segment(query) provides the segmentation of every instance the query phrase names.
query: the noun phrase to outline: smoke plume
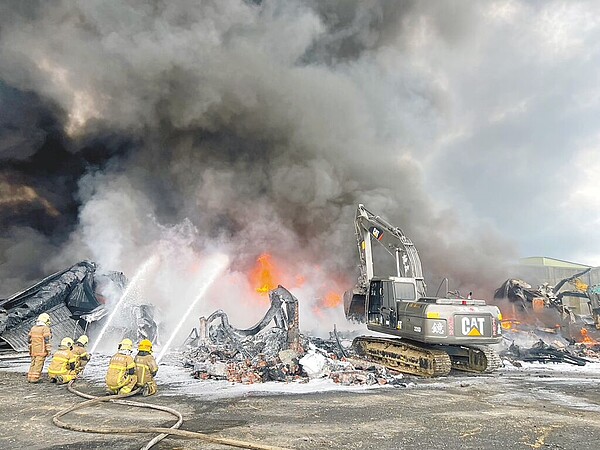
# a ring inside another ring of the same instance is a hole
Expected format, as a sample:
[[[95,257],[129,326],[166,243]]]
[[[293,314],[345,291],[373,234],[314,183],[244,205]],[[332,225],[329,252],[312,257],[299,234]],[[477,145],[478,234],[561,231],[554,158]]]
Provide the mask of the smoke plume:
[[[510,190],[511,183],[488,173],[509,145],[497,135],[501,123],[509,133],[516,117],[538,107],[536,88],[523,82],[493,105],[497,114],[482,126],[480,100],[498,92],[499,80],[511,57],[527,70],[516,38],[501,46],[511,20],[521,29],[532,17],[541,20],[558,6],[530,6],[516,2],[427,4],[409,1],[152,1],[107,2],[90,0],[77,2],[9,1],[0,6],[0,149],[1,295],[6,295],[43,274],[87,257],[99,263],[104,270],[121,270],[131,276],[146,258],[167,245],[170,264],[184,264],[216,250],[231,256],[227,285],[240,286],[262,252],[268,252],[289,273],[307,278],[309,285],[298,283],[297,290],[308,297],[306,309],[332,285],[353,284],[357,259],[352,220],[358,202],[402,228],[416,245],[434,285],[447,275],[460,290],[486,296],[505,278],[504,263],[515,255],[516,247],[499,218],[490,212],[495,206],[507,213],[510,200],[482,199],[486,192]],[[221,284],[204,308],[231,306],[248,287],[232,290]],[[152,290],[157,303],[167,306],[180,294],[163,286]],[[542,52],[529,64],[554,70],[557,62],[544,60]],[[184,271],[172,274],[179,284],[186,284]],[[525,29],[534,47],[536,30]],[[524,95],[530,86],[534,97]]]

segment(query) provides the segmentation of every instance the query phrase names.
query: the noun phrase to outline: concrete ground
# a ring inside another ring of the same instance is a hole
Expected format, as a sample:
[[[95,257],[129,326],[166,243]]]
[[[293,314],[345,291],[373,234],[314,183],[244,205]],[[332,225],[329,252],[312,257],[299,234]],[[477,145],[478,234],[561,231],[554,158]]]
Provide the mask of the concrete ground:
[[[600,440],[600,389],[598,385],[600,371],[589,370],[585,372],[540,367],[527,370],[503,370],[492,376],[465,376],[460,374],[433,380],[412,379],[407,387],[386,387],[374,390],[270,395],[247,394],[240,397],[207,399],[197,395],[187,395],[163,382],[159,394],[153,397],[135,399],[168,406],[180,410],[185,420],[182,429],[206,432],[216,436],[296,449],[470,449],[593,449]],[[0,371],[0,410],[2,415],[0,449],[88,449],[107,448],[134,449],[142,447],[153,435],[103,435],[74,432],[56,428],[51,419],[55,412],[82,400],[60,387],[46,381],[36,385],[27,384],[24,372],[6,371],[6,365]],[[64,417],[67,422],[102,426],[168,426],[174,421],[165,413],[124,406],[104,404],[79,411]],[[182,438],[168,438],[153,448],[162,449],[223,449],[227,447]],[[99,383],[82,380],[77,382],[80,390],[97,395],[103,392]],[[190,378],[189,383],[203,383]]]

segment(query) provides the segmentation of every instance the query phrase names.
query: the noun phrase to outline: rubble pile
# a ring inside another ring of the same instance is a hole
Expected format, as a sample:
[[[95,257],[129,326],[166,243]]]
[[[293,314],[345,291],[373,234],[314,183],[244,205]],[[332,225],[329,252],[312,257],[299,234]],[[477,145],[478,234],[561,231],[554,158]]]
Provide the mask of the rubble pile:
[[[600,284],[591,284],[593,280],[598,280],[597,275],[592,278],[589,274],[597,269],[591,267],[559,281],[554,286],[546,282],[535,288],[521,279],[508,279],[495,291],[494,298],[498,300],[508,299],[509,303],[501,308],[504,316],[503,326],[511,327],[513,321],[518,325],[522,318],[527,322],[541,324],[546,328],[553,328],[574,340],[578,340],[580,329],[585,326],[600,339]],[[583,280],[586,275],[587,281]]]
[[[189,347],[184,353],[184,365],[193,368],[193,377],[201,379],[225,379],[232,382],[242,382],[248,384],[267,381],[291,381],[301,378],[302,374],[298,362],[301,353],[287,348],[287,330],[276,327],[265,329],[255,335],[244,336],[236,339],[232,334],[226,332],[223,325],[210,328],[210,339],[199,342],[197,347]]]
[[[335,327],[329,339],[301,335],[298,330],[298,300],[288,291],[280,286],[268,294],[272,305],[263,318],[254,327],[245,330],[232,327],[225,312],[217,310],[207,318],[200,318],[199,327],[194,329],[186,341],[187,350],[183,353],[184,365],[191,368],[193,377],[200,379],[226,380],[231,382],[249,384],[271,381],[290,382],[305,382],[315,378],[329,378],[340,384],[398,384],[402,376],[392,374],[383,367],[358,359],[347,340],[342,343]],[[270,327],[272,320],[275,325]]]
[[[502,358],[515,366],[520,367],[519,361],[528,362],[551,363],[565,363],[582,366],[587,363],[600,361],[600,343],[588,337],[584,329],[580,330],[584,340],[578,343],[572,339],[563,337],[560,333],[552,332],[540,328],[526,332],[512,328],[505,336],[506,341],[512,343],[499,353]]]
[[[550,363],[565,363],[582,366],[591,361],[577,355],[573,350],[561,345],[559,346],[547,344],[542,340],[540,340],[530,348],[522,348],[513,343],[508,349],[500,353],[501,357],[505,358],[514,365],[518,365],[515,361]]]
[[[334,350],[337,345],[335,340],[327,340],[300,335],[301,346],[308,350],[300,352],[289,349],[282,348],[282,330],[273,328],[257,337],[257,343],[249,337],[239,342],[234,347],[231,342],[199,348],[190,348],[184,352],[184,365],[192,368],[192,377],[199,379],[226,380],[230,382],[248,384],[260,383],[269,381],[290,382],[307,382],[311,379],[327,378],[344,385],[404,384],[401,374],[393,374],[385,367],[357,358],[351,349],[346,350],[350,357],[340,356]]]

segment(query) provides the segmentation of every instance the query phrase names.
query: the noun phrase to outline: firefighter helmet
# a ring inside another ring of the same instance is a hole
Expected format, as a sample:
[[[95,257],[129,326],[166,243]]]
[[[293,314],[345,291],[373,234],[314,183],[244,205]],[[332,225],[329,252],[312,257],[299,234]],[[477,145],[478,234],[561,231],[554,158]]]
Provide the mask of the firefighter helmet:
[[[139,343],[138,349],[139,351],[152,352],[152,342],[146,338]]]
[[[82,335],[77,339],[76,343],[77,342],[83,345],[84,346],[88,344],[89,340],[87,336],[86,335]]]
[[[122,350],[132,350],[133,346],[133,342],[130,339],[126,338],[119,343],[119,349]]]
[[[71,338],[67,337],[63,338],[60,345],[66,347],[72,348],[74,342]]]
[[[41,322],[47,325],[50,325],[50,317],[47,313],[43,313],[39,315],[37,321],[40,322]]]

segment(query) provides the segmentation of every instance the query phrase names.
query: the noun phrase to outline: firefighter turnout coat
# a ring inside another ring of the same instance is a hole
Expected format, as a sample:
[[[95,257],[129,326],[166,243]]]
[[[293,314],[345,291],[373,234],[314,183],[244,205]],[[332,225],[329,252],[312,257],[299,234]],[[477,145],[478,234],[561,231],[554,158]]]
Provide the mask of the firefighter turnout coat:
[[[131,392],[137,381],[137,378],[135,374],[135,363],[133,357],[128,354],[118,352],[111,358],[105,380],[107,385],[108,391],[112,393],[127,394]]]
[[[145,395],[152,395],[156,393],[157,387],[154,377],[158,370],[158,366],[154,358],[151,353],[143,351],[139,351],[135,359],[137,380],[137,386],[147,388],[144,392]]]
[[[51,351],[51,345],[50,343],[52,336],[50,327],[46,325],[36,324],[31,329],[29,333],[29,352],[32,359],[27,378],[29,382],[38,382],[40,379],[45,360]]]
[[[75,370],[77,360],[77,356],[68,347],[60,346],[58,350],[54,354],[48,368],[48,375],[51,380],[55,380],[59,382],[66,383],[76,378],[77,374]]]
[[[86,350],[85,346],[82,345],[76,342],[73,347],[73,352],[76,356],[77,360],[76,367],[77,374],[78,373],[82,372],[86,365],[89,361],[90,357]]]

